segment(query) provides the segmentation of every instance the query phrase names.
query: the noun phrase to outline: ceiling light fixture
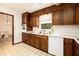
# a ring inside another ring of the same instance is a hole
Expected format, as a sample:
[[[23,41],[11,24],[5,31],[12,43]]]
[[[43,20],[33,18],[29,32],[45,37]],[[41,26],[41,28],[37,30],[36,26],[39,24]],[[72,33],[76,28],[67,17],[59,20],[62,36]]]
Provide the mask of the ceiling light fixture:
[[[8,18],[8,15],[6,15],[6,19],[5,23],[8,24],[10,24],[10,22]]]

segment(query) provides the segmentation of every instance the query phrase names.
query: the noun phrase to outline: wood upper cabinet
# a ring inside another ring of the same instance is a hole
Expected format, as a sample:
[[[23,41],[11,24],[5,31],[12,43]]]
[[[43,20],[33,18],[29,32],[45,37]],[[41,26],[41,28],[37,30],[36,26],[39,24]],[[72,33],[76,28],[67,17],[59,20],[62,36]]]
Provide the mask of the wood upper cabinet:
[[[62,24],[62,20],[61,15],[62,17],[61,13],[61,9],[59,9],[52,12],[52,16],[53,20],[52,18],[52,24],[55,25],[61,25]]]
[[[32,26],[36,27],[39,27],[39,19],[38,18],[40,17],[36,16],[31,16],[30,21],[30,26],[34,27]]]
[[[27,11],[26,13],[23,13],[22,16],[22,24],[27,24],[28,15]]]
[[[79,24],[79,4],[77,4],[76,9],[76,24]]]
[[[26,24],[25,14],[22,14],[22,24]]]
[[[74,47],[73,42],[74,42],[73,39],[65,38],[64,39],[64,56],[73,56],[73,45]]]
[[[26,12],[22,14],[22,26],[25,26],[26,25],[28,31],[31,31],[32,29],[32,27],[30,25],[30,13]]]
[[[78,43],[74,41],[74,56],[79,56],[79,44]]]
[[[75,4],[68,3],[70,4],[66,3],[68,4],[63,4],[62,7],[62,17],[63,25],[71,25],[75,24]]]

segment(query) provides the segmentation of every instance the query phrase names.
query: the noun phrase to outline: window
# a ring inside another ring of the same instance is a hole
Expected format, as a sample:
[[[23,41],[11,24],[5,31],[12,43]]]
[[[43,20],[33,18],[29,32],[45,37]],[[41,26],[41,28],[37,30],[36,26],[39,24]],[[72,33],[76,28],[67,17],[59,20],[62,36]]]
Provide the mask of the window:
[[[39,28],[42,29],[51,29],[52,25],[52,14],[50,13],[51,14],[46,14],[39,17],[40,24]]]

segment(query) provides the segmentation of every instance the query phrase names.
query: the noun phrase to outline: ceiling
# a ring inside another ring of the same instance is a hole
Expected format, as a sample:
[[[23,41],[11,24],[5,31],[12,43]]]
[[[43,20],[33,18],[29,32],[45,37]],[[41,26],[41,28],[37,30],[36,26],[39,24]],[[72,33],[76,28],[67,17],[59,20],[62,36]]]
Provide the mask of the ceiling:
[[[22,12],[29,12],[30,13],[41,9],[46,7],[50,7],[49,6],[57,4],[58,3],[0,3],[0,6],[3,7],[14,10],[18,10]]]

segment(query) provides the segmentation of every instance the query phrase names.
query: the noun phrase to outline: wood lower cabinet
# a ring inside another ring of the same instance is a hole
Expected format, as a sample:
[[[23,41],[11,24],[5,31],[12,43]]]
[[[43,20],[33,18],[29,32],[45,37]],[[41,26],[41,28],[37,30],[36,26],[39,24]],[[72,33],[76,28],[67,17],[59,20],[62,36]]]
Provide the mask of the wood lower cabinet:
[[[22,42],[26,43],[26,33],[22,33]]]
[[[79,44],[78,43],[74,41],[74,56],[79,56]]]
[[[65,38],[64,39],[64,56],[73,56],[73,45],[74,47],[73,42],[74,42],[73,39]]]
[[[40,42],[41,42],[39,37],[35,36],[34,40],[35,38],[35,42],[34,47],[38,49],[42,49],[39,47],[41,46]]]
[[[33,46],[34,46],[34,38],[30,33],[30,45]]]
[[[47,36],[39,35],[31,34],[25,33],[25,36],[23,33],[22,36],[27,38],[22,39],[24,43],[25,43],[31,46],[41,50],[47,52],[48,52],[48,37]]]
[[[48,37],[43,35],[30,34],[26,33],[22,33],[22,41],[27,44],[31,46],[46,52],[48,52]],[[63,42],[64,45],[64,49],[63,47],[64,51],[63,49],[64,55],[65,56],[79,56],[79,44],[73,39],[68,38],[64,38],[64,44]]]
[[[30,45],[31,43],[30,35],[28,34],[26,34],[26,44]]]
[[[48,37],[46,36],[42,36],[41,39],[41,50],[46,51],[44,52],[48,52]]]

